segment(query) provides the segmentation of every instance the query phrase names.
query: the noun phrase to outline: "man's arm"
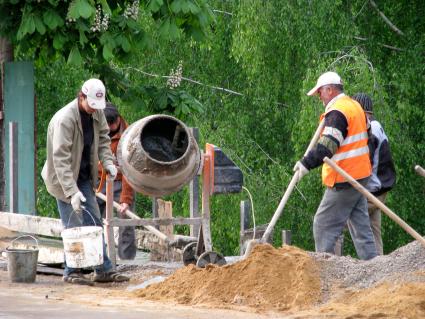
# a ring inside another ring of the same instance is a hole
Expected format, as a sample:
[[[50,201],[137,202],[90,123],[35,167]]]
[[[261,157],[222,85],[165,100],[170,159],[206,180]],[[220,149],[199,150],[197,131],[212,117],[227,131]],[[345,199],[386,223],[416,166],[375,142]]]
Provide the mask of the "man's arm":
[[[106,119],[103,113],[103,111],[101,111],[99,115],[99,135],[98,156],[100,161],[105,169],[109,166],[114,164],[113,161],[113,156],[112,152],[110,148],[111,141],[109,135],[109,128],[107,124]]]
[[[55,122],[54,127],[52,141],[52,147],[53,163],[58,180],[62,187],[64,193],[67,198],[71,196],[79,191],[73,173],[71,164],[72,162],[72,147],[73,143],[72,138],[75,128],[74,123],[68,119]]]
[[[334,110],[326,114],[325,119],[325,123],[322,135],[319,140],[317,144],[300,162],[309,170],[317,167],[323,164],[324,157],[332,158],[346,137],[348,132],[348,123],[344,115],[340,111]]]
[[[122,174],[122,189],[120,197],[120,204],[123,203],[127,203],[130,207],[133,202],[134,198],[134,191],[130,185],[129,184],[126,178]]]

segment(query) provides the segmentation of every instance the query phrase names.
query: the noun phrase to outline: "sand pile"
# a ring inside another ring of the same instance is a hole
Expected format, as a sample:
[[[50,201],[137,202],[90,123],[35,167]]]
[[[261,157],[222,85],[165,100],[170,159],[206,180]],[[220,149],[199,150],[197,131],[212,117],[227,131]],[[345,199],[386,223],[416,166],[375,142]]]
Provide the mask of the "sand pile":
[[[191,266],[180,269],[161,283],[136,291],[137,296],[152,300],[224,308],[245,308],[249,311],[274,311],[285,312],[285,318],[342,318],[346,319],[361,318],[404,318],[408,319],[425,318],[425,248],[416,241],[400,248],[388,255],[380,256],[368,261],[357,260],[348,256],[340,257],[324,253],[306,252],[291,245],[276,249],[269,245],[260,245],[255,247],[249,258],[224,267],[210,266],[205,269],[201,269]]]
[[[135,291],[136,296],[152,300],[170,300],[185,304],[202,304],[222,307],[231,306],[242,306],[254,307],[259,310],[297,311],[309,308],[320,301],[320,278],[317,267],[310,256],[304,251],[292,246],[286,246],[276,249],[269,245],[257,245],[248,258],[237,263],[220,267],[211,265],[202,270],[191,265],[177,271],[163,282]]]
[[[425,318],[425,284],[421,283],[409,283],[395,284],[392,282],[385,282],[374,287],[362,290],[352,291],[347,290],[340,296],[335,298],[325,305],[321,307],[317,313],[324,314],[333,314],[339,318],[419,318]]]

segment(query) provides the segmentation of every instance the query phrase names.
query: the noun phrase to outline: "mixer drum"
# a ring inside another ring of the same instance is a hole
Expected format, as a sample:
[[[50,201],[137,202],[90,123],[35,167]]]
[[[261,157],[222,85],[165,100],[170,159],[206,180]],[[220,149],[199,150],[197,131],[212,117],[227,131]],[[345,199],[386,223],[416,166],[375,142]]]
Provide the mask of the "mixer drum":
[[[117,153],[118,163],[124,176],[135,191],[151,196],[158,197],[170,194],[179,190],[194,178],[201,166],[201,154],[198,145],[191,132],[183,122],[171,116],[165,115],[151,115],[135,122],[126,129],[120,140]]]

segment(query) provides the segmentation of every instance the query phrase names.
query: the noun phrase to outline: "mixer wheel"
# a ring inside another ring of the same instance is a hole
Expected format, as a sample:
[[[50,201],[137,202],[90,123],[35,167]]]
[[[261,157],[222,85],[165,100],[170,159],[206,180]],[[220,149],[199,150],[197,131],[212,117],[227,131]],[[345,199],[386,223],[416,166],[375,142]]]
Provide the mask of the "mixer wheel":
[[[184,247],[182,257],[184,265],[195,264],[196,264],[197,260],[196,255],[196,250],[197,242],[191,242]]]
[[[200,255],[197,260],[196,265],[197,267],[204,268],[208,264],[213,264],[221,266],[226,264],[226,260],[225,259],[221,254],[211,251],[207,252],[205,252]]]

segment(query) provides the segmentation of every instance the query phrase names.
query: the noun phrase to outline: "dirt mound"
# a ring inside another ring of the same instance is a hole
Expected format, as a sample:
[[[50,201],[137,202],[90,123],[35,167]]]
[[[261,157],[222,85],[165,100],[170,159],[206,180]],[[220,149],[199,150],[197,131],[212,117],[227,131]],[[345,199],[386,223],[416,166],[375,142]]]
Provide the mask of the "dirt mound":
[[[395,284],[392,282],[385,282],[375,287],[357,291],[346,291],[340,296],[334,299],[319,309],[318,313],[325,314],[333,314],[338,316],[338,318],[425,318],[425,283],[411,283]]]
[[[269,245],[257,245],[247,259],[223,267],[209,266],[205,270],[190,266],[179,270],[163,282],[135,291],[136,295],[147,299],[222,308],[245,308],[249,311],[275,311],[284,312],[286,318],[404,318],[408,319],[425,318],[425,248],[415,241],[385,256],[380,256],[368,261],[362,261],[347,256],[339,257],[330,254],[306,252],[293,246],[286,246],[276,249]]]
[[[163,282],[135,291],[136,296],[152,300],[171,300],[186,304],[204,304],[224,307],[232,305],[254,307],[258,310],[296,311],[306,309],[319,302],[320,298],[320,280],[317,267],[310,256],[304,251],[292,246],[286,246],[276,249],[269,245],[257,245],[248,258],[237,263],[220,267],[211,265],[202,270],[191,265],[177,271]]]

